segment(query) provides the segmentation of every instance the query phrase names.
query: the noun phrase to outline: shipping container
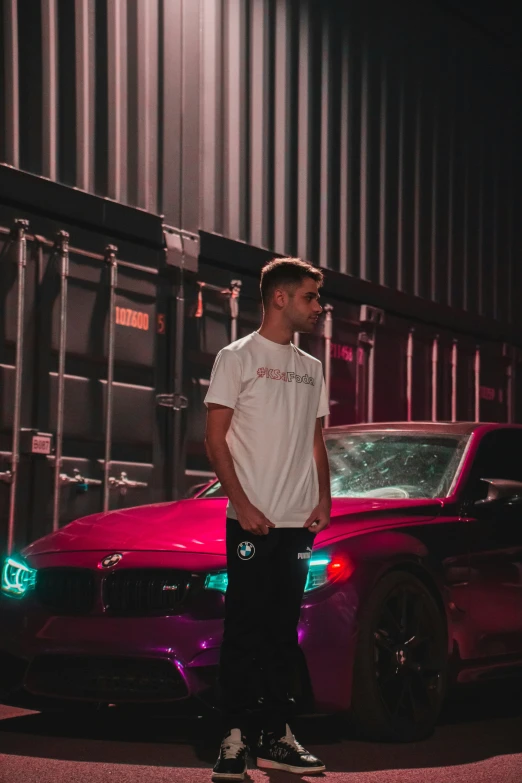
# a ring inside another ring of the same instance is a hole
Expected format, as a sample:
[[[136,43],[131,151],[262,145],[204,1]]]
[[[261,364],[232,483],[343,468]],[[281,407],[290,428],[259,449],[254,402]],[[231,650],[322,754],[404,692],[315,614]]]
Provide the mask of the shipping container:
[[[167,329],[172,285],[164,260],[162,224],[159,218],[21,174],[25,192],[34,204],[0,203],[0,549],[22,545],[79,516],[97,511],[167,499],[169,436],[168,411],[157,403],[158,394],[167,391],[171,372]],[[2,192],[17,199],[16,187]],[[46,195],[38,204],[37,194]]]
[[[12,550],[85,514],[181,497],[213,476],[204,448],[206,412],[203,402],[215,357],[222,347],[259,327],[262,315],[258,272],[273,253],[212,234],[186,235],[164,225],[162,218],[0,166],[0,398],[0,549]],[[522,364],[515,332],[491,321],[426,303],[327,269],[322,297],[324,313],[316,333],[294,338],[301,348],[322,360],[332,409],[326,424],[333,425],[367,421],[458,420],[522,421],[522,410],[515,383]]]
[[[0,59],[0,162],[164,216],[165,223],[196,234],[200,229],[281,253],[301,256],[321,266],[435,302],[522,326],[520,258],[522,205],[519,184],[522,172],[518,53],[476,21],[472,2],[462,15],[459,3],[373,0],[112,0],[4,0],[0,5],[0,38],[5,56]]]
[[[449,307],[428,307],[422,300],[406,299],[395,292],[326,271],[322,302],[326,306],[317,331],[312,335],[298,335],[295,340],[299,347],[322,360],[329,392],[331,411],[327,422],[330,426],[369,421],[521,421],[520,394],[516,395],[516,374],[519,355],[515,347],[516,331],[491,320],[475,318]],[[232,340],[258,328],[262,315],[259,291],[259,272],[263,264],[273,257],[273,253],[202,231],[199,268],[190,288],[186,325],[185,389],[189,402],[186,432],[187,486],[201,482],[211,474],[204,450],[205,409],[203,403],[213,363],[218,351]]]
[[[215,355],[226,344],[260,324],[259,271],[275,254],[299,255],[325,270],[324,315],[316,334],[296,338],[303,349],[322,359],[332,408],[326,424],[392,420],[465,420],[522,421],[522,361],[521,198],[520,109],[518,77],[511,52],[445,3],[283,0],[2,0],[0,8],[0,246],[0,549],[17,547],[78,516],[100,510],[180,497],[213,475],[204,450],[205,396]]]

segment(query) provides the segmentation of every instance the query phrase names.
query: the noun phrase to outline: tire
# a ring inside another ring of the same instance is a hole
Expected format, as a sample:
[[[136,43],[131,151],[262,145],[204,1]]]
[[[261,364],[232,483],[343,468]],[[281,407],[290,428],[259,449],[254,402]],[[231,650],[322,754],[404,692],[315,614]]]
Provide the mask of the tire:
[[[432,733],[441,710],[446,690],[448,662],[446,622],[435,599],[423,582],[405,571],[394,571],[384,576],[374,589],[360,616],[358,639],[354,663],[351,712],[357,733],[368,739],[384,741],[409,742],[423,739]]]

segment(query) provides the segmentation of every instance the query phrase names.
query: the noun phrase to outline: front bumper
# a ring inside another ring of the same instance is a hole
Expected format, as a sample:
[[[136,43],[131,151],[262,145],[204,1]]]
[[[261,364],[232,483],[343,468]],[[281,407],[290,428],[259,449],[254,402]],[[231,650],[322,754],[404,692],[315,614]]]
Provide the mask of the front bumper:
[[[97,701],[175,701],[205,694],[210,687],[209,669],[215,669],[218,662],[223,622],[219,619],[197,621],[185,615],[156,617],[115,617],[95,615],[72,617],[50,615],[30,599],[17,600],[1,597],[0,602],[0,619],[3,629],[0,645],[0,690],[23,686],[28,692],[40,696],[67,698],[66,679],[69,683],[69,698]],[[74,670],[85,686],[75,688]],[[61,681],[57,674],[60,663],[65,673]],[[112,669],[114,682],[104,682]],[[14,677],[6,674],[6,667],[16,673]],[[90,660],[91,672],[85,672]]]
[[[34,696],[113,703],[130,702],[181,702],[195,697],[212,706],[215,702],[215,686],[222,633],[222,616],[206,619],[195,618],[189,614],[155,617],[117,617],[105,615],[56,616],[43,609],[31,598],[19,600],[0,597],[0,621],[3,631],[0,641],[0,692],[20,687]],[[355,584],[349,582],[339,586],[332,585],[305,596],[297,633],[304,660],[305,689],[317,712],[334,712],[347,709],[350,703],[352,665],[356,639],[356,620],[358,608],[358,592]]]

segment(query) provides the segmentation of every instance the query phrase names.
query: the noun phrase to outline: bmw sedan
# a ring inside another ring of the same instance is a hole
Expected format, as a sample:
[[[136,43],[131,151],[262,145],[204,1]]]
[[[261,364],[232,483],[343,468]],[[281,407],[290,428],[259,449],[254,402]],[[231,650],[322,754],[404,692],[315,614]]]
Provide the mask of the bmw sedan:
[[[436,723],[448,685],[500,676],[522,665],[522,427],[495,424],[418,422],[343,426],[325,431],[331,469],[333,503],[331,527],[317,535],[310,563],[299,626],[300,657],[295,686],[302,710],[320,713],[350,712],[361,734],[374,739],[413,740],[429,735]],[[227,583],[225,551],[225,497],[216,481],[190,499],[97,514],[73,522],[7,558],[2,567],[0,597],[0,698],[6,703],[38,706],[97,704],[155,704],[177,711],[190,704],[213,706]]]

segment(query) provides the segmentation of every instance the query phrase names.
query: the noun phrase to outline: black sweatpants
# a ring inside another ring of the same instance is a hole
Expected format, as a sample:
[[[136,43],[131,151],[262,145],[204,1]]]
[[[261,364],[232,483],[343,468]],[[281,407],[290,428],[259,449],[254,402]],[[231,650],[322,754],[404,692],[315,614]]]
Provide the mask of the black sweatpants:
[[[284,733],[284,728],[292,714],[292,682],[295,676],[298,657],[297,624],[315,535],[305,528],[272,528],[267,535],[253,535],[243,530],[236,520],[228,518],[226,534],[228,582],[223,644],[221,650],[219,681],[226,729],[239,728],[247,734],[263,730]]]

